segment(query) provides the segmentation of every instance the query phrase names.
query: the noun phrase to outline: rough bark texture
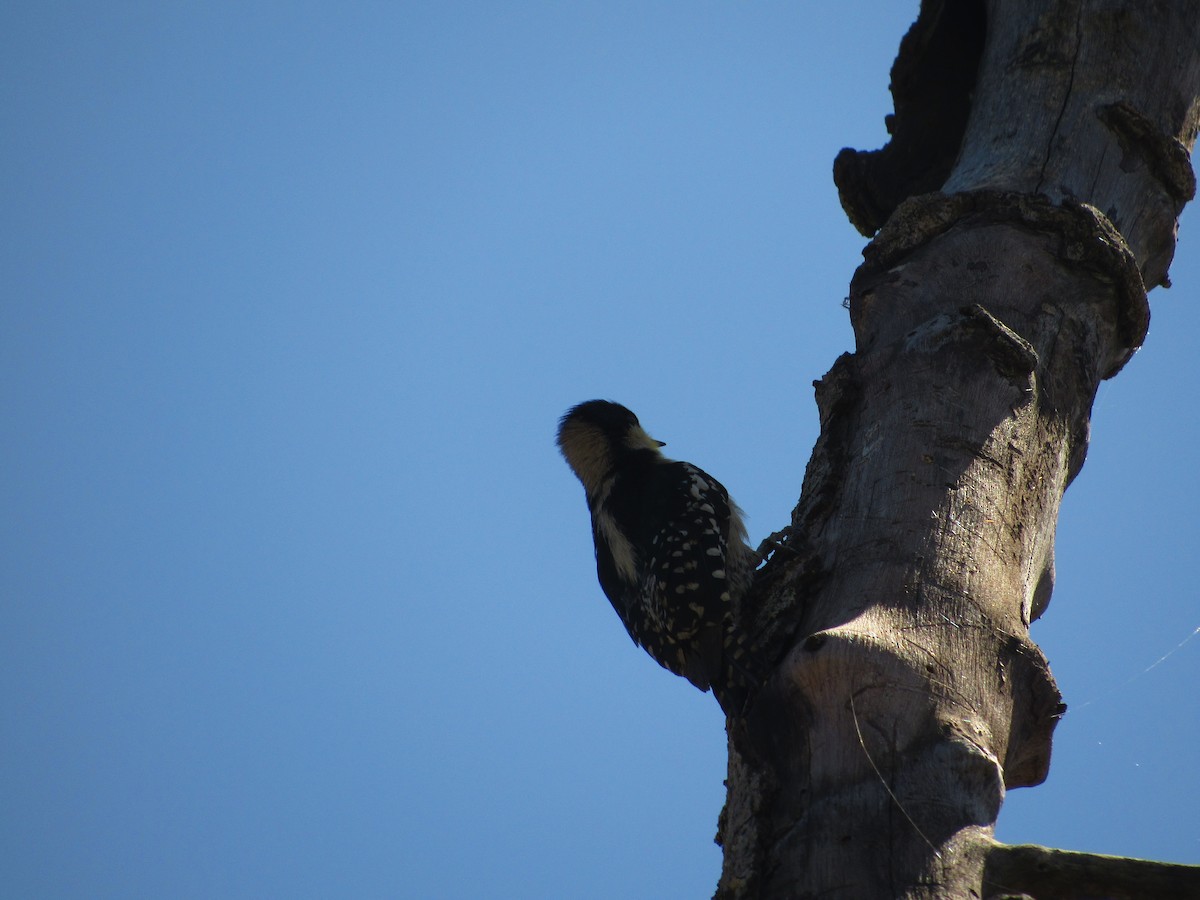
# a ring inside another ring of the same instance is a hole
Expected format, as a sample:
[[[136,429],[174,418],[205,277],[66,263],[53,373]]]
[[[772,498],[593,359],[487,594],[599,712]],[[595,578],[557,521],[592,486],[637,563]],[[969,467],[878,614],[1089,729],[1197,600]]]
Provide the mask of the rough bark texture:
[[[1007,788],[1040,784],[1047,774],[1053,728],[1064,708],[1045,659],[1028,630],[1051,598],[1055,528],[1060,500],[1086,455],[1090,410],[1099,381],[1117,373],[1143,340],[1149,320],[1144,284],[1165,284],[1179,214],[1195,188],[1189,157],[1200,113],[1200,17],[1192,0],[1135,3],[1098,0],[926,0],[893,68],[892,142],[880,152],[842,151],[834,174],[851,222],[874,238],[851,285],[850,310],[857,343],[815,387],[822,431],[805,475],[804,494],[743,611],[776,669],[744,716],[730,719],[729,796],[721,827],[725,861],[719,898],[1067,897],[1054,873],[1091,869],[1099,885],[1118,875],[1109,858],[996,845],[991,833]],[[1190,867],[1164,867],[1163,879],[1196,877]],[[1159,864],[1120,860],[1142,874]]]
[[[984,884],[1001,897],[1030,897],[1069,900],[1192,900],[1200,896],[1200,867],[1051,849],[1034,845],[1006,846],[997,844],[990,851],[985,869]]]

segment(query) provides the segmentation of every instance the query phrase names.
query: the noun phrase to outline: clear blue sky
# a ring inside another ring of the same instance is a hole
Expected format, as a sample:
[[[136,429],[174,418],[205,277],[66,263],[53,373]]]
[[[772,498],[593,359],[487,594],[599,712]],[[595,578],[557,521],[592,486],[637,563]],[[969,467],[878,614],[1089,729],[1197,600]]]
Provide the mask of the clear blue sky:
[[[0,895],[17,898],[692,898],[710,896],[721,862],[712,838],[723,795],[724,737],[718,707],[634,649],[596,586],[583,495],[552,444],[556,417],[571,403],[600,395],[626,402],[673,453],[717,473],[747,510],[756,540],[787,521],[818,427],[810,386],[853,341],[842,299],[864,243],[841,214],[829,172],[838,148],[881,146],[890,63],[918,2],[837,3],[7,3],[0,14],[0,410],[0,504]],[[1148,344],[1096,401],[1091,457],[1062,509],[1057,594],[1035,631],[1073,708],[1058,730],[1049,783],[1011,795],[999,822],[1002,839],[1200,863],[1199,637],[1145,671],[1197,628],[1196,336],[1200,334],[1200,250],[1193,217],[1185,217],[1172,291],[1155,291]]]

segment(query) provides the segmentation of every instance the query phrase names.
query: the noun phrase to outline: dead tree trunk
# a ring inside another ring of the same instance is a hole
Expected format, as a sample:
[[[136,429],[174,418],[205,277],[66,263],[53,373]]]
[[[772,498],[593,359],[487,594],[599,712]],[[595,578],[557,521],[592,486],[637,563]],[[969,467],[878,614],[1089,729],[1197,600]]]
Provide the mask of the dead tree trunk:
[[[893,68],[892,142],[881,151],[840,153],[834,173],[848,216],[872,240],[851,283],[850,312],[857,343],[815,387],[822,428],[793,518],[757,582],[744,616],[775,666],[746,716],[730,720],[729,796],[721,827],[725,860],[719,898],[942,898],[1018,896],[1200,896],[1200,869],[997,845],[992,829],[1007,788],[1036,785],[1047,776],[1053,727],[1064,709],[1046,660],[1028,633],[1052,593],[1054,531],[1061,497],[1085,460],[1091,407],[1099,381],[1117,373],[1143,340],[1150,318],[1144,285],[1166,284],[1179,213],[1195,191],[1189,156],[1200,116],[1200,13],[1194,0],[926,0]]]

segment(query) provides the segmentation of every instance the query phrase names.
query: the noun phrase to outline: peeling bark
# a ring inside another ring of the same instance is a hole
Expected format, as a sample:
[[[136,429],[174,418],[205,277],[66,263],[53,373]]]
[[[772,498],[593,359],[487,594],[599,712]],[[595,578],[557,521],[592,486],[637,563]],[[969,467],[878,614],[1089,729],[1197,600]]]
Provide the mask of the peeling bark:
[[[1048,773],[1053,729],[1064,708],[1045,658],[1028,633],[1053,592],[1054,535],[1061,497],[1085,460],[1091,407],[1099,382],[1118,373],[1144,339],[1150,318],[1144,285],[1165,284],[1180,212],[1195,190],[1189,155],[1200,115],[1200,19],[1186,0],[1140,4],[1110,0],[926,0],[893,68],[892,141],[882,151],[839,153],[834,174],[850,221],[873,238],[851,283],[850,313],[857,343],[815,387],[822,428],[791,523],[778,538],[742,614],[774,671],[744,715],[730,719],[729,798],[720,824],[725,860],[718,898],[1062,896],[1063,873],[1084,869],[1100,880],[1158,865],[1027,848],[1005,848],[993,842],[993,827],[1007,788],[1038,785]],[[1174,867],[1163,878],[1192,878],[1191,867]]]

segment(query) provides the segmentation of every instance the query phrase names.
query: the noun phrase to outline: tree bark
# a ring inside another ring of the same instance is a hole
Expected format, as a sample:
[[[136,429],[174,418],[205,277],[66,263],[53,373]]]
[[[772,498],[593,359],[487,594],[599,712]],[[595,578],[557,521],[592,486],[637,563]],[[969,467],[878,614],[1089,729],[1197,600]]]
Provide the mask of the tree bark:
[[[850,312],[857,343],[815,387],[822,428],[791,523],[780,535],[742,614],[772,672],[745,715],[731,717],[728,798],[720,827],[726,857],[718,898],[1069,897],[1050,873],[1119,879],[1111,858],[1001,847],[991,835],[1006,790],[1045,780],[1055,723],[1065,709],[1044,656],[1028,634],[1052,591],[1054,534],[1061,497],[1086,455],[1091,406],[1100,380],[1115,375],[1143,341],[1150,317],[1144,285],[1166,284],[1179,213],[1195,191],[1189,155],[1200,119],[1200,16],[1191,0],[926,0],[893,68],[892,141],[880,152],[842,151],[834,175],[851,222],[873,238],[851,283]],[[1171,866],[1162,877],[1195,878],[1197,869]],[[1120,861],[1142,878],[1156,864]]]

